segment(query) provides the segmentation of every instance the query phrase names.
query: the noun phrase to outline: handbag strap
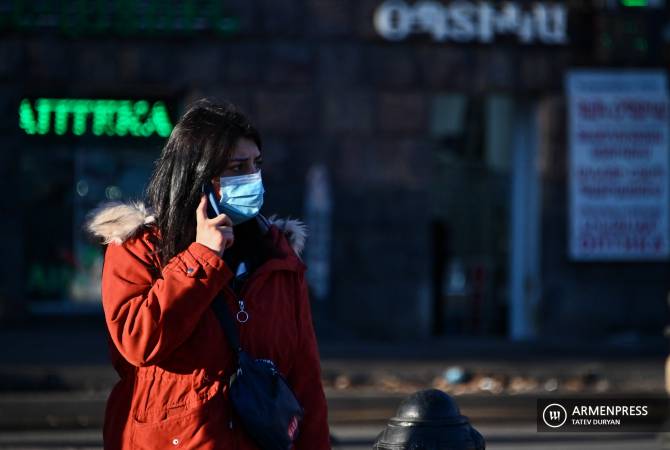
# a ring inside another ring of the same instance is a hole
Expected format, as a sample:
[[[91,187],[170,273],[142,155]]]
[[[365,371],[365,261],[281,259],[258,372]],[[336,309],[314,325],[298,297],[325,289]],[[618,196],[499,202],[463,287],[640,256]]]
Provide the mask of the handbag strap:
[[[242,349],[239,340],[239,334],[234,322],[231,314],[226,304],[224,295],[221,291],[212,302],[211,306],[215,313],[221,325],[229,343],[238,358]]]

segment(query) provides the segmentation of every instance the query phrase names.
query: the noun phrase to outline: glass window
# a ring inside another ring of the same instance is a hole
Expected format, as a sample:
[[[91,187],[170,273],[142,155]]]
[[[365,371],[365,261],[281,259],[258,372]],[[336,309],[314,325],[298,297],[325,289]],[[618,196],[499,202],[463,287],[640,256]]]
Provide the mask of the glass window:
[[[100,279],[102,264],[102,247],[88,237],[83,228],[88,213],[102,202],[140,200],[152,168],[152,162],[157,153],[134,149],[111,147],[82,146],[75,148],[49,148],[49,152],[38,149],[25,151],[21,157],[21,176],[31,188],[24,191],[24,235],[26,262],[26,295],[35,311],[67,310],[82,310],[100,304]]]
[[[502,95],[476,97],[459,94],[443,94],[433,98],[431,123],[436,171],[434,178],[433,224],[434,304],[434,333],[439,334],[482,334],[505,335],[507,318],[506,312],[508,257],[508,230],[511,179],[510,175],[514,100]]]

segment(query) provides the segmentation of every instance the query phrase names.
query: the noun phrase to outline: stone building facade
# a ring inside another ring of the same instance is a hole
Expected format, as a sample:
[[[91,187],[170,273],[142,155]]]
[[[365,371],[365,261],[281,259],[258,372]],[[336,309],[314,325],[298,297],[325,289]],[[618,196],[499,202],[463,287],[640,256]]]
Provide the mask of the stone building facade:
[[[388,338],[450,334],[510,336],[511,220],[514,177],[514,136],[525,111],[531,111],[530,128],[536,137],[536,162],[527,167],[539,181],[537,255],[524,286],[533,303],[526,309],[531,336],[604,336],[623,333],[658,334],[665,323],[666,294],[670,285],[667,262],[576,263],[567,257],[566,141],[564,75],[572,67],[662,66],[666,62],[646,53],[632,60],[609,54],[597,42],[598,10],[566,1],[568,44],[522,43],[515,37],[504,36],[490,43],[438,41],[423,34],[396,41],[384,39],[373,20],[384,0],[224,1],[225,17],[235,25],[222,35],[204,26],[171,25],[159,33],[118,29],[89,30],[73,8],[50,12],[50,17],[73,24],[64,30],[40,22],[41,12],[34,8],[22,26],[7,20],[0,42],[1,135],[0,170],[4,271],[0,272],[0,304],[4,319],[28,318],[34,314],[76,314],[99,311],[89,281],[76,280],[97,270],[79,229],[86,209],[100,200],[137,198],[163,142],[159,137],[145,138],[60,135],[29,136],[18,126],[17,113],[22,100],[42,98],[141,99],[166,102],[173,123],[191,100],[209,95],[230,100],[248,113],[263,133],[265,158],[266,213],[305,216],[308,172],[315,167],[326,167],[331,198],[330,227],[327,295],[313,302],[317,326],[325,335]],[[214,2],[187,1],[196,9],[194,23],[203,23],[207,16],[197,8]]]

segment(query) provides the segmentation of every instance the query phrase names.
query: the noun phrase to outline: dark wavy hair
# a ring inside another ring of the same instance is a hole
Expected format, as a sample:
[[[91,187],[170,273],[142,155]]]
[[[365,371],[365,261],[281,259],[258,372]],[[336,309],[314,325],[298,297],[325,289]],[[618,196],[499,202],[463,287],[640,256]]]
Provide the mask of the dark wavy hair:
[[[244,114],[232,104],[227,102],[216,102],[209,99],[202,99],[191,104],[172,131],[157,161],[146,190],[146,202],[156,215],[160,238],[157,244],[160,259],[163,265],[178,253],[184,250],[195,240],[196,230],[195,210],[200,200],[202,185],[220,175],[225,168],[239,140],[243,137],[254,142],[261,150],[261,139],[259,133]]]

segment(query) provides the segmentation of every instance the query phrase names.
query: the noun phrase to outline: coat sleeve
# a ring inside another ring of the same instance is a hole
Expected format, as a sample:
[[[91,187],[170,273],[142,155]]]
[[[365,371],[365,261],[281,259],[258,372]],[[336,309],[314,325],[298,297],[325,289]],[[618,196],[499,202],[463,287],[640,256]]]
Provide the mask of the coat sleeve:
[[[288,380],[304,410],[304,417],[299,436],[295,445],[295,450],[326,450],[331,448],[329,431],[327,419],[327,405],[321,380],[320,360],[313,325],[307,287],[303,272],[300,273],[299,280],[297,321],[298,325],[298,344],[294,363],[288,375]]]
[[[170,260],[161,271],[154,266],[149,255],[152,250],[142,239],[134,239],[121,244],[109,244],[106,250],[102,279],[102,299],[106,322],[114,345],[128,362],[136,366],[155,364],[167,356],[191,335],[202,315],[216,295],[232,275],[222,259],[215,253],[199,243],[194,243]]]

